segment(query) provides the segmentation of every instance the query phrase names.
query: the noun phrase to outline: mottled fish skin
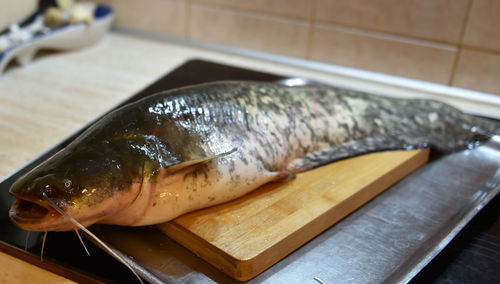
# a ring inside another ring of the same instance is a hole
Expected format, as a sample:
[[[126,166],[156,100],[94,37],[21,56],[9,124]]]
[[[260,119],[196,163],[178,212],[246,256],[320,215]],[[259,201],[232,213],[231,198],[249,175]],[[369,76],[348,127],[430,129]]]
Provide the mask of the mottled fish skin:
[[[469,116],[445,104],[436,101],[396,99],[330,87],[286,87],[274,84],[263,83],[223,82],[178,90],[165,98],[151,99],[147,110],[141,110],[149,116],[146,120],[158,120],[176,121],[176,128],[189,133],[190,153],[206,156],[229,151],[234,148],[238,149],[236,156],[244,162],[247,157],[255,157],[258,162],[258,167],[272,171],[288,169],[296,171],[305,170],[342,158],[379,150],[419,148],[430,146],[444,152],[448,152],[469,147],[474,143],[488,138],[487,133],[494,133],[497,129],[496,124]],[[298,165],[293,161],[305,155],[320,150],[319,155],[328,152],[330,157],[323,162],[312,162],[308,165]],[[324,151],[333,147],[335,151]]]
[[[495,123],[470,116],[440,102],[420,99],[412,100],[390,98],[337,88],[312,86],[290,87],[269,83],[228,81],[200,85],[159,93],[122,108],[106,116],[61,152],[18,181],[11,190],[15,196],[42,205],[40,192],[49,187],[48,195],[69,211],[73,203],[90,210],[94,207],[101,208],[96,217],[85,217],[92,222],[126,225],[147,225],[165,222],[186,212],[234,199],[268,182],[287,179],[294,172],[304,171],[336,160],[374,151],[431,147],[446,152],[472,147],[499,131]],[[98,206],[111,198],[121,201],[115,210],[105,210]],[[71,181],[71,188],[61,186],[62,180]],[[40,226],[24,226],[29,229],[40,230]],[[16,213],[11,210],[11,216],[15,221]],[[23,220],[18,218],[17,222],[21,227]],[[89,188],[96,189],[91,195]]]

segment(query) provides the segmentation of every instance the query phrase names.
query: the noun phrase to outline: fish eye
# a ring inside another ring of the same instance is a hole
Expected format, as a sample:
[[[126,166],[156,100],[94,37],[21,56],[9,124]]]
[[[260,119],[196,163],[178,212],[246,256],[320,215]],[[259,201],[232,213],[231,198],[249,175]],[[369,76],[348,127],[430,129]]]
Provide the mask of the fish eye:
[[[68,179],[64,179],[64,185],[66,188],[70,188],[72,184],[72,181]]]

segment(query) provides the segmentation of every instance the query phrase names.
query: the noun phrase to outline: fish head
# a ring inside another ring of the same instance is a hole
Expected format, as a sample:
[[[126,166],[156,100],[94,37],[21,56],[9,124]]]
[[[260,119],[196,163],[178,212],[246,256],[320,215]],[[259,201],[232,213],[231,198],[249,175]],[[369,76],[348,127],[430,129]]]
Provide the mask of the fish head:
[[[11,208],[9,214],[12,221],[22,229],[30,231],[63,231],[72,230],[77,227],[70,220],[55,209],[54,204],[85,227],[91,225],[111,214],[115,214],[135,200],[138,196],[142,183],[141,177],[142,173],[135,166],[131,173],[130,166],[122,161],[126,154],[115,151],[110,151],[105,144],[104,147],[75,149],[71,148],[62,150],[20,178],[12,185],[10,192],[16,199]]]

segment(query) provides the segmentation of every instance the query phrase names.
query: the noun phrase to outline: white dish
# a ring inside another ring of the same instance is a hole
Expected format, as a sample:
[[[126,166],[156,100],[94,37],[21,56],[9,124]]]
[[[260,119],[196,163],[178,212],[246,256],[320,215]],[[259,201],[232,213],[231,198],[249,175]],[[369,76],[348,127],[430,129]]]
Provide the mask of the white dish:
[[[70,24],[54,28],[43,27],[43,17],[39,16],[27,27],[23,28],[22,38],[15,43],[8,46],[4,51],[0,53],[0,75],[7,65],[11,60],[15,59],[22,65],[29,64],[37,51],[41,49],[62,50],[68,50],[82,48],[94,44],[108,31],[115,14],[108,6],[98,5],[95,9],[93,20],[89,23],[82,23]],[[4,41],[6,37],[4,34]]]

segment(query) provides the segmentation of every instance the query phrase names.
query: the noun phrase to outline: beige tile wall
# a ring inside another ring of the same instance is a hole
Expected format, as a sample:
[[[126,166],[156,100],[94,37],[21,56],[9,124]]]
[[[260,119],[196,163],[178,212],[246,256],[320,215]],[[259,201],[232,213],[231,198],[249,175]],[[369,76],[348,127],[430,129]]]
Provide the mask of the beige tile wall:
[[[146,0],[142,1],[126,0],[100,0],[114,7],[117,13],[116,26],[191,39],[252,49],[391,74],[500,94],[500,0],[492,0],[295,0]]]

